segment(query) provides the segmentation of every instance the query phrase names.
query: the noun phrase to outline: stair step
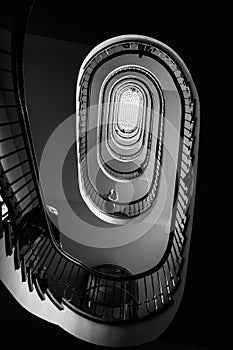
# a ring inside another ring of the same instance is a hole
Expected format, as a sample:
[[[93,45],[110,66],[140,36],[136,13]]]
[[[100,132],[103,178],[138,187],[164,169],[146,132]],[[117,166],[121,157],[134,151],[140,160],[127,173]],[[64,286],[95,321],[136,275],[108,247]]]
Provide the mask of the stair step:
[[[6,25],[2,23],[0,25],[0,29],[3,30],[7,31],[8,32],[12,33],[12,29]]]
[[[1,52],[9,56],[11,56],[11,52],[8,50],[6,50],[2,48],[0,48],[0,52]]]
[[[7,68],[1,67],[0,65],[0,70],[2,70],[3,71],[11,74],[12,72],[13,71]]]
[[[19,137],[22,137],[22,133],[16,135],[12,135],[8,137],[1,139],[0,140],[1,143],[4,142],[14,139],[14,140]],[[5,106],[0,106],[0,108],[5,108]]]
[[[14,108],[18,107],[16,105],[12,104],[13,105],[10,104],[8,105],[0,105],[1,110],[2,109]]]
[[[9,92],[14,92],[14,89],[12,88],[4,87],[0,87],[0,91]]]

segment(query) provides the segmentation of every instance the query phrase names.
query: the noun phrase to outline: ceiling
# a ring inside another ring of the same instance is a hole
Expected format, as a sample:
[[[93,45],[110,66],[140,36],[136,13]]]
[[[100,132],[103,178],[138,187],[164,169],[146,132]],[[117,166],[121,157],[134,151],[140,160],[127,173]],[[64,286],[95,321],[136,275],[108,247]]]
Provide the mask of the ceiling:
[[[129,8],[125,3],[123,8],[119,6],[117,2],[113,2],[109,3],[109,7],[103,7],[101,3],[85,2],[72,1],[36,0],[31,15],[27,31],[34,34],[86,44],[95,45],[104,40],[110,37],[123,34],[140,34],[150,36],[163,41],[168,41],[168,45],[175,41],[178,45],[182,40],[182,46],[187,43],[192,34],[192,28],[184,25],[179,19],[173,17],[173,20],[163,13],[158,15],[154,8],[138,6],[133,6],[133,3],[129,3]]]
[[[214,53],[214,57],[218,60],[222,58],[221,51],[216,50],[216,43],[220,43],[224,47],[224,41],[227,41],[227,28],[225,23],[222,27],[220,32],[214,17],[207,18],[199,11],[194,7],[187,10],[184,16],[180,11],[181,9],[174,4],[167,4],[167,8],[161,12],[157,7],[157,3],[153,1],[153,8],[148,4],[143,6],[136,3],[128,2],[124,2],[122,7],[119,2],[109,2],[109,6],[105,6],[100,2],[84,2],[69,0],[35,0],[28,24],[27,33],[47,37],[93,46],[93,47],[105,40],[118,35],[129,34],[138,34],[150,36],[165,43],[180,55],[191,72],[197,85],[202,85],[202,79],[208,82],[213,79],[213,72],[216,68],[215,59],[209,54]],[[230,58],[229,50],[224,52],[226,60]],[[217,75],[217,79],[223,79],[222,75]],[[225,30],[226,35],[222,35]],[[228,79],[225,75],[224,79]]]

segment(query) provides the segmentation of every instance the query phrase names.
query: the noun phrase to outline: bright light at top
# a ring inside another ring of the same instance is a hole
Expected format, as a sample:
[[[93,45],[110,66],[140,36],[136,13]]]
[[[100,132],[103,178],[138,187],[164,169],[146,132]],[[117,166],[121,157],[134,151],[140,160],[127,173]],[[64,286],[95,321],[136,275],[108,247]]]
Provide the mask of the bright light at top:
[[[118,117],[117,119],[120,130],[126,133],[130,133],[134,131],[135,130],[137,126],[142,103],[142,99],[139,92],[134,88],[127,88],[121,95],[119,102],[119,106]]]

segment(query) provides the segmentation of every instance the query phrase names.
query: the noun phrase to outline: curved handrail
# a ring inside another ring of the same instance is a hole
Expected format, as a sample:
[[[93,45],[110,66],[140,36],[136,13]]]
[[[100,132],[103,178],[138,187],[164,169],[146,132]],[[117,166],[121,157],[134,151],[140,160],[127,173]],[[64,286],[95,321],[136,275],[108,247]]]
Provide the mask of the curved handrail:
[[[159,263],[150,269],[146,271],[130,276],[112,276],[95,270],[62,250],[58,245],[52,233],[50,220],[46,211],[46,207],[42,188],[39,182],[38,168],[32,138],[25,94],[24,83],[23,56],[24,42],[25,32],[30,13],[33,7],[35,0],[30,0],[19,4],[20,10],[15,23],[12,35],[12,53],[13,79],[17,101],[20,124],[22,131],[30,164],[31,171],[32,171],[38,198],[46,223],[51,243],[56,252],[61,255],[70,262],[80,267],[87,272],[99,278],[118,281],[130,281],[139,279],[150,275],[158,270],[163,264],[167,257],[168,252],[170,251],[173,240],[174,233],[170,233],[169,242],[166,251]]]

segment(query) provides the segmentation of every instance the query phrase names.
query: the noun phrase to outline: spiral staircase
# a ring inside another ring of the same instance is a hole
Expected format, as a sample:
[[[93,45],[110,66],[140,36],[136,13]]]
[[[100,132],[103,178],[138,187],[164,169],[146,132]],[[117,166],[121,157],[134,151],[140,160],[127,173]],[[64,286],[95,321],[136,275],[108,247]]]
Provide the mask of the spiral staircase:
[[[0,208],[1,279],[8,289],[25,308],[39,316],[59,325],[72,334],[80,338],[100,345],[113,346],[121,346],[134,345],[153,340],[155,336],[159,336],[171,321],[177,310],[183,293],[190,241],[195,191],[195,177],[197,165],[197,156],[199,125],[199,107],[197,98],[193,94],[194,88],[188,75],[184,76],[183,71],[177,63],[164,61],[170,68],[179,81],[179,90],[182,97],[184,111],[181,126],[182,143],[180,144],[177,171],[176,200],[174,200],[173,230],[170,234],[166,250],[159,262],[147,271],[131,275],[123,267],[103,265],[93,268],[88,266],[62,249],[56,227],[51,220],[39,180],[38,170],[30,127],[30,123],[25,96],[23,54],[25,32],[33,1],[27,1],[19,6],[13,21],[2,19],[0,27],[0,159],[0,185],[1,197]],[[139,51],[150,49],[141,45]]]

